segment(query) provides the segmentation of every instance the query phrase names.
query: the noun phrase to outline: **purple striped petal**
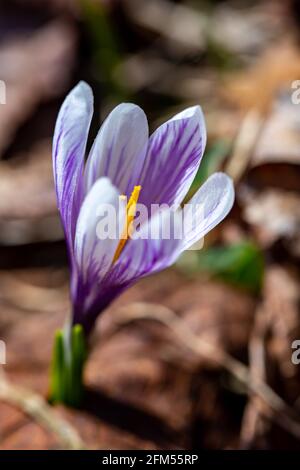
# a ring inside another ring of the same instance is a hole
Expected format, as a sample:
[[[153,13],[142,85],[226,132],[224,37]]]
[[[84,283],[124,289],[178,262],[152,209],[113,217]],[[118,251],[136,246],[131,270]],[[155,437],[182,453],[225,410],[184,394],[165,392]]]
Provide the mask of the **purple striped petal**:
[[[53,143],[53,166],[54,176],[58,205],[70,253],[73,253],[73,244],[76,222],[82,198],[82,179],[84,162],[84,158],[89,129],[93,111],[93,95],[90,87],[85,82],[80,82],[69,94],[66,98],[60,110],[56,124]]]
[[[109,177],[113,184],[119,189],[121,193],[129,197],[134,185],[139,184],[139,180],[145,157],[148,141],[148,125],[146,116],[143,110],[134,104],[124,103],[115,108],[107,118],[100,129],[90,153],[87,163],[85,177],[87,190],[91,187],[96,179],[101,176],[105,176]]]
[[[74,274],[73,287],[73,299],[77,305],[80,304],[80,310],[79,315],[83,314],[89,307],[98,293],[103,279],[111,267],[116,250],[119,242],[118,235],[119,226],[123,229],[125,222],[126,205],[120,203],[120,196],[118,191],[112,184],[108,178],[99,178],[91,189],[85,198],[82,205],[77,222],[74,249],[77,270]],[[110,227],[112,231],[112,237],[104,237],[100,240],[98,225],[100,220],[109,221]]]
[[[165,209],[158,212],[152,217],[148,223],[145,223],[140,232],[138,238],[130,240],[124,250],[114,268],[113,276],[122,284],[132,283],[139,278],[162,270],[174,263],[178,255],[179,248],[181,244],[181,214],[168,209]]]
[[[140,278],[164,269],[172,265],[184,250],[190,247],[223,220],[232,207],[234,199],[234,191],[231,179],[222,173],[216,173],[210,177],[194,196],[184,210],[179,210],[175,212],[168,210],[158,212],[143,226],[140,237],[136,239],[129,240],[120,257],[103,278],[98,291],[82,322],[87,332],[91,330],[98,315],[104,309],[120,294]],[[169,214],[173,215],[174,224],[167,238],[152,238],[148,236],[144,239],[144,235],[168,233],[164,228],[169,220]]]
[[[140,183],[142,187],[140,202],[148,206],[151,204],[165,204],[178,206],[182,202],[188,191],[199,167],[206,143],[206,131],[204,119],[202,111],[198,105],[187,109],[175,116],[157,129],[150,138],[146,159]]]
[[[164,269],[174,263],[179,254],[179,249],[181,240],[175,238],[176,228],[170,230],[170,239],[150,239],[141,238],[129,240],[122,253],[119,259],[107,273],[98,286],[97,293],[89,307],[85,312],[84,317],[80,319],[87,333],[91,330],[98,315],[103,310],[120,294],[140,278],[147,275]],[[169,211],[158,212],[143,228],[141,233],[145,236],[146,233],[151,232],[156,234],[163,233],[163,227],[169,219]],[[180,223],[180,213],[172,213],[175,227]]]
[[[215,173],[207,179],[207,180],[185,206],[183,210],[184,230],[184,238],[180,248],[181,252],[189,248],[203,237],[226,217],[233,205],[234,199],[234,188],[233,183],[230,177],[223,173]]]

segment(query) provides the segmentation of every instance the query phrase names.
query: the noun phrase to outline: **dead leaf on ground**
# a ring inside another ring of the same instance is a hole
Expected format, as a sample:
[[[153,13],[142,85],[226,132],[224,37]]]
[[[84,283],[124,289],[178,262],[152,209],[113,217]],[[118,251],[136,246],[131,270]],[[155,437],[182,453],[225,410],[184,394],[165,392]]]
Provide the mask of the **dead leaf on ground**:
[[[269,189],[261,192],[249,192],[243,200],[243,215],[245,220],[251,225],[260,246],[268,248],[273,244],[280,239],[284,240],[287,247],[291,252],[298,256],[300,255],[300,195],[294,192]]]
[[[256,137],[255,144],[249,156],[249,166],[246,179],[251,185],[262,188],[268,186],[289,190],[300,191],[300,132],[299,105],[292,102],[291,90],[284,88],[281,94],[275,97],[271,112],[265,118],[261,126],[260,132]]]
[[[299,396],[299,366],[292,363],[292,344],[294,340],[299,338],[300,330],[299,301],[299,279],[293,275],[286,269],[278,265],[272,265],[267,269],[263,294],[263,299],[256,312],[254,327],[249,345],[249,352],[250,368],[255,378],[260,377],[273,388],[278,390],[284,400],[297,410],[299,406],[297,400]],[[285,432],[267,418],[270,413],[266,406],[258,397],[251,397],[244,412],[241,438],[242,446],[254,449],[262,449],[273,448],[275,442],[278,449],[297,448],[298,444],[297,440],[290,439]]]
[[[0,162],[0,177],[1,181],[0,190],[0,239],[1,243],[11,245],[22,244],[40,241],[56,240],[63,239],[63,233],[57,210],[53,178],[51,152],[51,143],[46,141],[36,143],[30,151],[21,153],[10,160]]]
[[[217,6],[214,11],[210,26],[211,28],[211,36],[231,52],[248,58],[257,53],[268,44],[282,33],[283,25],[283,17],[281,5],[268,2],[263,2],[252,5],[242,5],[232,4],[228,1]]]
[[[291,90],[287,89],[275,102],[273,109],[265,124],[258,140],[256,144],[254,153],[250,163],[252,167],[267,163],[288,163],[300,165],[300,105],[294,104],[291,98]]]
[[[225,343],[231,351],[238,355],[242,354],[251,326],[254,303],[249,296],[236,293],[233,289],[214,282],[189,282],[174,271],[170,271],[169,275],[161,274],[145,280],[131,289],[99,319],[97,336],[99,341],[94,340],[94,347],[86,372],[86,382],[88,386],[87,399],[82,410],[66,410],[62,407],[55,410],[78,429],[82,438],[89,446],[99,448],[180,448],[189,446],[200,432],[200,422],[214,418],[214,423],[201,439],[211,448],[218,441],[222,447],[233,444],[236,431],[232,428],[223,436],[215,417],[219,417],[230,423],[230,412],[220,400],[219,377],[220,371],[216,367],[194,357],[178,344],[168,329],[160,325],[131,325],[116,332],[114,324],[114,310],[130,301],[140,301],[146,298],[160,302],[177,307],[177,313],[185,319],[192,330],[212,341],[216,341],[225,334]],[[67,308],[63,296],[56,312],[35,313],[20,311],[17,306],[0,303],[0,336],[6,340],[8,359],[6,369],[9,379],[16,383],[30,388],[46,396],[48,385],[48,371],[54,331],[63,324]],[[6,422],[9,416],[6,405],[0,403],[1,427],[6,430],[1,446],[8,449],[10,445],[22,448],[28,445],[22,436],[28,424],[22,413],[16,417],[20,433],[14,433]],[[53,443],[53,436],[48,436],[34,427],[35,437],[34,444],[35,448],[49,448],[58,444]],[[43,303],[43,298],[29,289],[29,295],[33,294],[32,300],[38,309],[38,302]],[[205,390],[213,398],[214,407],[202,394]],[[176,278],[180,288],[175,296],[173,291]],[[11,312],[15,312],[9,324],[4,320]],[[228,307],[225,315],[223,308],[225,303]],[[191,395],[194,386],[193,399]]]
[[[0,49],[1,79],[6,83],[6,104],[0,106],[0,156],[11,142],[18,127],[28,119],[40,103],[57,96],[64,90],[68,83],[74,60],[76,33],[69,23],[58,20],[50,23],[29,35],[19,36],[11,39],[1,45]]]
[[[265,51],[255,63],[245,70],[239,73],[232,74],[227,77],[226,84],[222,91],[224,96],[229,102],[246,111],[253,108],[265,113],[269,111],[275,98],[281,90],[290,89],[292,94],[291,83],[300,76],[300,51],[293,39],[286,38],[277,41]]]

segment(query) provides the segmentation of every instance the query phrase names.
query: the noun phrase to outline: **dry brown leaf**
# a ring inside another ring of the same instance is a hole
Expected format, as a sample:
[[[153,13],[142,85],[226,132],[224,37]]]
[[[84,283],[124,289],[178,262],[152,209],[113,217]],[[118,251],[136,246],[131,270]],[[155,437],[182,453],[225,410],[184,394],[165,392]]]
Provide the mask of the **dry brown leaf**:
[[[282,89],[291,89],[291,83],[300,76],[300,50],[291,38],[286,38],[278,41],[262,53],[261,57],[252,65],[241,73],[228,76],[224,89],[222,90],[223,94],[227,100],[245,111],[254,108],[264,113],[269,110],[275,98]]]
[[[300,132],[299,105],[292,102],[292,89],[283,88],[281,95],[277,96],[272,105],[272,109],[262,122],[259,134],[257,134],[255,144],[249,156],[249,170],[247,174],[247,181],[253,185],[262,189],[269,186],[283,190],[300,191]],[[240,164],[239,158],[236,163]]]
[[[30,152],[24,152],[9,160],[0,162],[0,213],[1,217],[0,226],[0,241],[4,244],[8,245],[23,244],[38,241],[58,240],[64,238],[57,210],[52,170],[51,145],[48,141],[37,142]]]
[[[273,190],[269,189],[260,193],[254,192],[249,192],[243,201],[244,206],[243,215],[246,221],[253,227],[260,246],[267,248],[279,239],[285,239],[287,247],[295,254],[300,255],[300,195],[290,191]]]
[[[56,202],[52,170],[51,145],[49,141],[43,141],[37,143],[32,149],[30,153],[22,153],[10,160],[0,162],[0,213],[2,219],[23,219],[27,217],[38,217],[56,214]]]
[[[170,48],[176,56],[192,52],[201,52],[205,49],[206,43],[205,31],[206,17],[197,10],[181,4],[175,4],[167,0],[152,0],[151,2],[143,0],[124,0],[128,13],[133,21],[138,25],[148,30],[162,38],[165,47]]]
[[[58,96],[68,83],[74,60],[75,38],[75,31],[69,24],[58,20],[50,23],[28,36],[14,38],[9,40],[0,47],[1,79],[6,83],[6,104],[0,106],[0,156],[11,142],[18,128],[33,112],[40,103],[48,99]]]
[[[168,329],[157,325],[132,326],[115,333],[114,311],[122,305],[128,305],[128,301],[139,301],[148,299],[176,306],[178,312],[192,330],[214,341],[225,335],[224,345],[237,354],[245,347],[251,326],[251,318],[254,306],[250,298],[231,289],[214,283],[190,282],[172,270],[143,281],[128,291],[99,321],[98,340],[94,345],[86,373],[86,382],[90,388],[82,410],[66,410],[61,407],[56,410],[58,414],[63,416],[79,431],[82,438],[89,447],[104,448],[169,448],[188,447],[191,443],[192,426],[196,419],[225,418],[229,424],[230,412],[219,399],[218,371],[205,361],[195,360],[192,353],[177,345]],[[33,295],[32,299],[27,298],[28,305],[34,304],[35,313],[25,312],[17,307],[0,302],[0,336],[7,342],[8,360],[6,369],[9,379],[21,386],[29,387],[46,396],[48,384],[48,371],[54,331],[63,324],[68,306],[57,289],[57,302],[61,299],[56,311],[45,312],[43,298],[38,291],[30,288],[25,296]],[[26,428],[32,428],[35,434],[34,441],[35,448],[50,448],[54,442],[21,415],[15,419],[21,431],[16,433],[10,428],[8,406],[0,403],[1,427],[6,431],[1,445],[4,449],[12,446],[22,448],[30,445],[24,435]],[[216,420],[210,430],[202,439],[208,446],[233,444],[233,429],[222,437]],[[198,383],[198,374],[200,383],[195,403],[191,399],[191,385]],[[13,289],[13,283],[7,282],[8,289]],[[207,392],[212,400],[203,399]],[[55,294],[53,288],[47,296]],[[37,307],[40,301],[41,305],[40,314]],[[174,294],[176,284],[178,292]]]
[[[88,366],[88,377],[91,384],[101,383],[101,388],[106,390],[109,394],[136,405],[147,411],[159,416],[180,433],[189,425],[191,405],[188,395],[195,370],[205,375],[205,371],[219,369],[204,358],[195,359],[191,353],[178,345],[172,338],[172,333],[159,325],[142,325],[138,327],[128,327],[105,339],[105,330],[114,326],[114,312],[120,304],[127,305],[126,297],[104,314],[102,321],[102,341],[99,342],[100,354],[93,353]],[[169,291],[165,288],[158,298],[164,305],[175,309],[181,318],[185,319],[187,327],[204,340],[220,348],[239,354],[248,340],[252,324],[252,315],[254,311],[254,303],[251,298],[225,285],[199,280],[178,285],[175,293],[174,284],[163,275],[158,276],[157,282],[161,279],[170,286]],[[199,414],[205,414],[210,404],[203,402],[201,407],[197,407]],[[114,367],[110,368],[110,361],[112,357],[118,358],[114,361]],[[203,377],[204,387],[212,387]],[[150,287],[150,280],[145,280],[144,285]],[[151,302],[155,299],[154,291],[152,291]],[[174,402],[178,413],[174,413]],[[130,294],[137,293],[136,288]],[[141,289],[140,298],[144,297]]]
[[[281,34],[283,27],[283,17],[281,5],[273,2],[255,2],[252,4],[240,5],[237,3],[225,2],[217,5],[213,12],[210,28],[210,33],[214,40],[227,49],[232,53],[243,56],[256,54],[264,47]]]
[[[294,340],[300,338],[300,326],[299,303],[300,298],[299,287],[299,279],[291,274],[281,266],[277,265],[269,268],[266,274],[264,293],[264,300],[263,307],[268,316],[272,331],[272,336],[269,345],[269,353],[277,363],[280,372],[282,385],[289,396],[289,400],[295,400],[298,396],[299,392],[297,388],[299,384],[299,366],[292,363],[292,344]],[[294,382],[291,388],[289,386],[289,381]]]
[[[261,133],[251,160],[251,165],[255,166],[266,163],[285,163],[300,164],[300,105],[294,104],[291,98],[291,90],[286,90],[286,94],[282,95],[274,104],[272,112],[266,121],[263,129]]]

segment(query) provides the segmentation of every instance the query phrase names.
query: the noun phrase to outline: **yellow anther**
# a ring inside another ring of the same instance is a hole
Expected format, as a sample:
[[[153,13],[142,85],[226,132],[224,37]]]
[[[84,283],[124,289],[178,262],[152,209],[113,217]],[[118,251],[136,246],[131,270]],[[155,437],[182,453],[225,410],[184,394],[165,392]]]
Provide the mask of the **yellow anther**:
[[[114,256],[113,263],[117,261],[129,237],[129,233],[131,226],[136,214],[136,208],[139,196],[141,190],[141,186],[135,186],[126,207],[126,220],[125,225],[122,236],[119,243]],[[122,195],[121,198],[125,198]]]

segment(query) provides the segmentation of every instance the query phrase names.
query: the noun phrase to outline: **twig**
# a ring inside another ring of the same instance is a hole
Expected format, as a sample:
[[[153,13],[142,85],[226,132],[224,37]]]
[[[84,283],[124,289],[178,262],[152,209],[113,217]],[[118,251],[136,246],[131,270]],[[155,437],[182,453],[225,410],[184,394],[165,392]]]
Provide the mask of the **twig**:
[[[150,304],[136,303],[129,306],[122,307],[115,312],[115,319],[118,325],[122,326],[133,321],[144,320],[157,321],[164,324],[173,331],[175,335],[181,342],[185,346],[197,354],[217,364],[226,370],[244,384],[249,392],[253,393],[261,398],[273,412],[268,417],[273,419],[276,423],[300,440],[300,419],[297,412],[292,408],[288,406],[280,396],[275,393],[271,387],[257,377],[252,377],[248,368],[243,364],[225,352],[195,335],[189,328],[184,321],[179,318],[174,312],[167,308],[156,304]]]
[[[249,343],[249,371],[252,378],[259,377],[261,381],[267,381],[266,360],[266,354],[265,343],[268,327],[266,316],[264,311],[261,306],[256,312],[253,330]],[[246,449],[252,448],[254,443],[259,435],[266,432],[266,420],[262,420],[262,416],[270,415],[270,409],[266,408],[266,404],[258,395],[253,395],[248,402],[245,408],[242,423],[240,436],[241,444],[241,448]]]
[[[85,449],[86,447],[74,428],[63,419],[55,415],[50,406],[41,396],[22,387],[11,384],[7,379],[3,369],[0,369],[0,399],[11,405],[18,407],[26,414],[35,420],[40,425],[47,430],[55,434],[59,440],[63,448],[70,450],[78,450]]]
[[[235,140],[233,151],[225,170],[233,179],[236,183],[241,178],[248,165],[259,134],[261,131],[264,119],[260,113],[256,110],[253,109],[247,113],[240,127],[239,132]]]

